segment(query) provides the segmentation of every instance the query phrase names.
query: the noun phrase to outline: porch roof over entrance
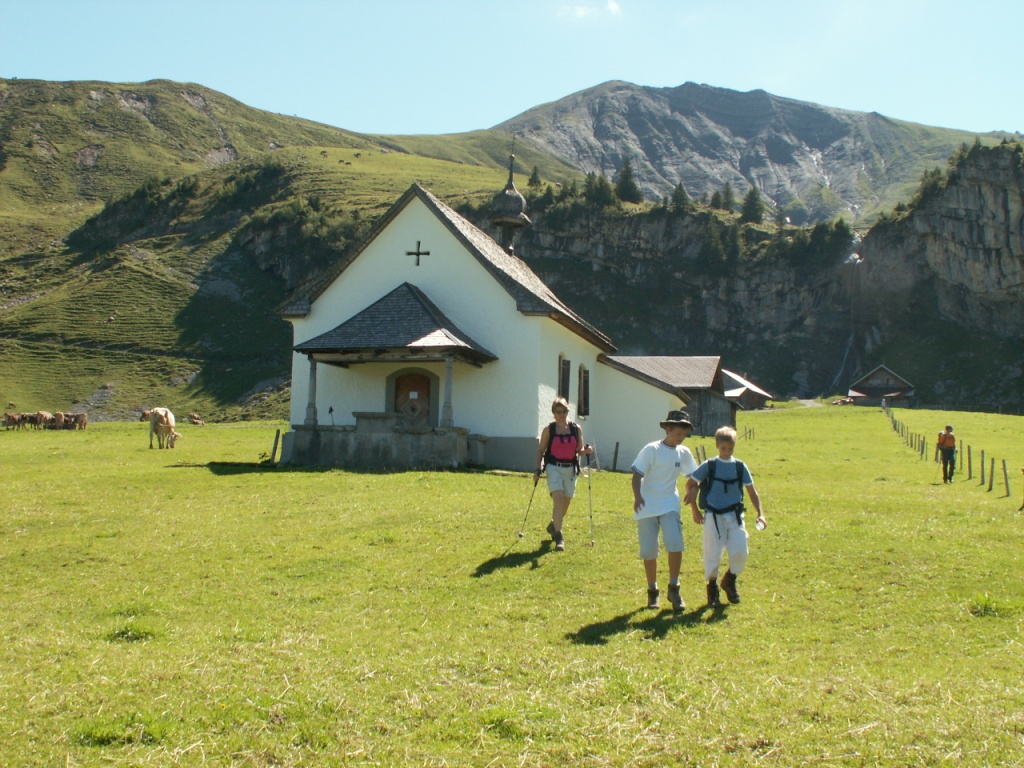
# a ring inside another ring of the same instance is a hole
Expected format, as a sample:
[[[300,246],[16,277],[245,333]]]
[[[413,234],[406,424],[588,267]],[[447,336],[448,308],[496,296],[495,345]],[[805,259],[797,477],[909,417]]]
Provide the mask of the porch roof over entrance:
[[[403,283],[389,294],[328,332],[295,346],[293,351],[312,356],[319,361],[344,365],[356,363],[401,360],[442,360],[447,356],[478,366],[499,359],[463,332],[418,288],[408,283]]]

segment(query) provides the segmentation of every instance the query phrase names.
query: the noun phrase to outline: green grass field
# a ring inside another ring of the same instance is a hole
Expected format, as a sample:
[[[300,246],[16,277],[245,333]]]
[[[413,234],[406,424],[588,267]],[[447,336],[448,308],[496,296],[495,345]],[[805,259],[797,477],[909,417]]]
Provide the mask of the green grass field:
[[[277,469],[261,464],[282,424],[274,422],[188,427],[174,451],[149,450],[145,424],[104,423],[80,432],[0,432],[4,502],[0,525],[0,764],[24,766],[654,766],[677,765],[971,766],[1020,765],[1024,754],[1022,543],[1020,417],[909,411],[928,436],[950,422],[964,438],[983,432],[990,450],[1016,462],[1011,498],[965,481],[943,486],[931,461],[919,461],[876,409],[822,407],[741,414],[740,430],[755,430],[735,451],[753,470],[770,527],[751,533],[751,558],[739,584],[744,602],[711,613],[704,607],[698,528],[685,519],[683,594],[689,609],[680,615],[644,610],[645,586],[636,548],[628,474],[598,472],[591,479],[595,547],[590,547],[588,483],[582,480],[566,526],[568,552],[555,553],[543,535],[550,503],[537,491],[522,540],[516,537],[531,495],[527,476],[502,472],[380,473]]]

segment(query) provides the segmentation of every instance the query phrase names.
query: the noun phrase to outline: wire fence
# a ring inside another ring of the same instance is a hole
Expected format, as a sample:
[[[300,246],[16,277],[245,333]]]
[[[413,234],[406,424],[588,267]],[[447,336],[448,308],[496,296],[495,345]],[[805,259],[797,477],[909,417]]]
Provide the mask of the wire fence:
[[[998,459],[994,456],[986,456],[986,451],[982,448],[978,465],[979,486],[992,493],[997,483],[997,475],[1001,474],[1001,485],[1005,490],[1005,497],[1009,498],[1012,494],[1010,476],[1006,459]],[[938,446],[923,435],[911,431],[905,423],[896,418],[888,407],[883,410],[889,420],[893,430],[901,437],[906,445],[917,454],[920,460],[928,460],[931,456],[937,463],[940,459]],[[957,459],[958,468],[962,471],[966,470],[966,481],[973,481],[975,477],[974,448],[960,441]],[[928,449],[934,448],[934,453]],[[996,470],[1001,468],[1001,473]],[[1023,503],[1020,509],[1024,509]]]

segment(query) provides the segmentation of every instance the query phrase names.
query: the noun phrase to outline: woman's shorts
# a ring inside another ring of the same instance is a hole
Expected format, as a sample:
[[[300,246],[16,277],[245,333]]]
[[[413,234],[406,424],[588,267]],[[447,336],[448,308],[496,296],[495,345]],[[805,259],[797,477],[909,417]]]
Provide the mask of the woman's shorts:
[[[671,512],[658,516],[637,519],[639,543],[639,558],[646,560],[657,559],[659,552],[658,534],[660,529],[666,552],[683,552],[684,546],[680,512]]]
[[[564,467],[552,464],[546,466],[546,474],[549,493],[562,492],[566,498],[571,498],[574,496],[576,484],[576,476],[574,466]]]

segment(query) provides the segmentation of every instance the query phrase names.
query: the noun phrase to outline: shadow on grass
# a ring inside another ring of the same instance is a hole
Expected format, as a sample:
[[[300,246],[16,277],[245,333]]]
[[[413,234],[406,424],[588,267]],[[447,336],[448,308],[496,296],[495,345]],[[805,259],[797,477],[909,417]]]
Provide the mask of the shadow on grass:
[[[539,568],[539,558],[552,551],[552,544],[551,540],[545,540],[534,551],[510,552],[516,541],[503,553],[480,564],[473,573],[473,578],[479,578],[493,573],[501,569],[522,567],[528,565],[532,568]]]
[[[170,468],[200,468],[207,469],[214,474],[222,476],[255,473],[318,473],[342,471],[355,474],[397,474],[395,470],[359,469],[349,469],[341,470],[335,467],[323,466],[304,466],[272,464],[268,462],[223,462],[214,461],[206,463],[192,463],[184,462],[170,465]]]
[[[691,628],[704,624],[716,623],[725,619],[727,614],[724,606],[714,609],[704,605],[687,612],[676,613],[668,609],[652,610],[640,608],[607,620],[587,625],[574,632],[567,633],[565,638],[575,644],[584,645],[606,645],[612,636],[620,634],[639,632],[647,639],[658,640],[663,638],[674,628]],[[636,620],[639,615],[647,615],[644,619]]]

